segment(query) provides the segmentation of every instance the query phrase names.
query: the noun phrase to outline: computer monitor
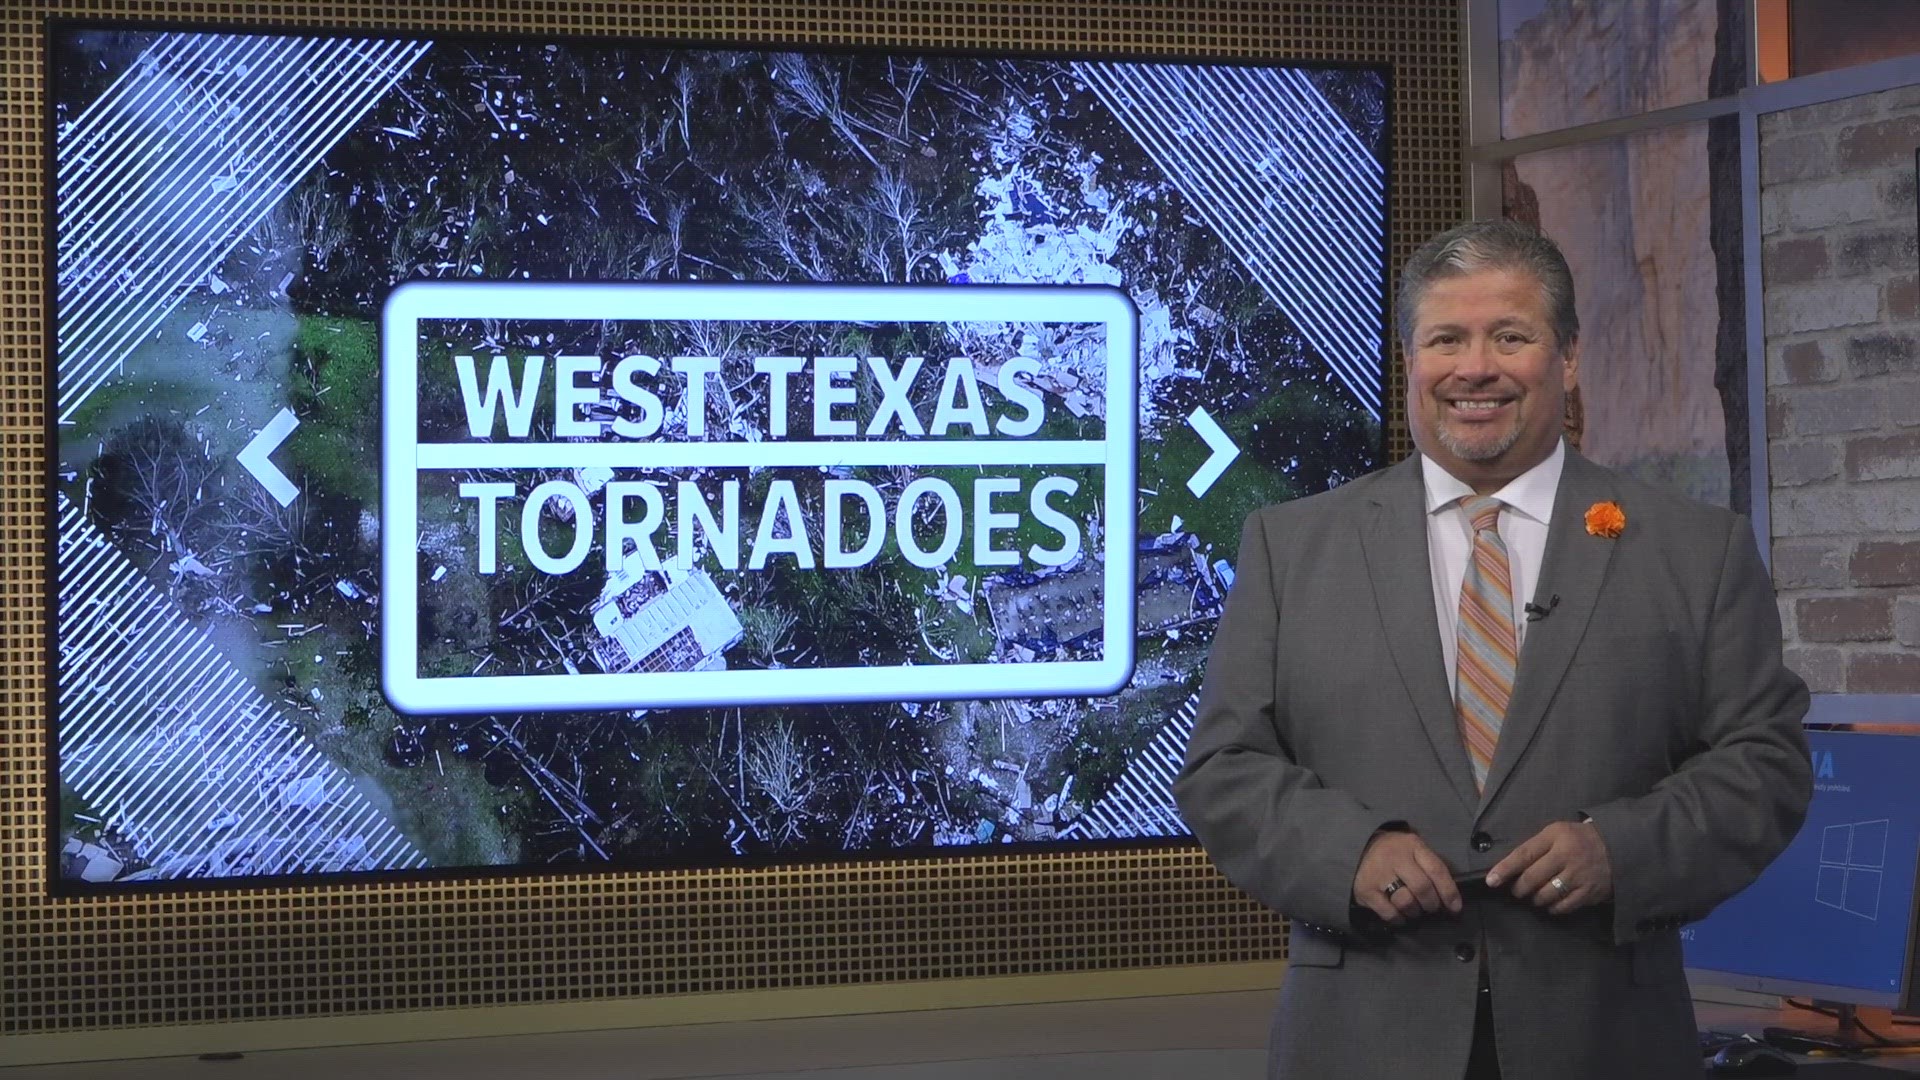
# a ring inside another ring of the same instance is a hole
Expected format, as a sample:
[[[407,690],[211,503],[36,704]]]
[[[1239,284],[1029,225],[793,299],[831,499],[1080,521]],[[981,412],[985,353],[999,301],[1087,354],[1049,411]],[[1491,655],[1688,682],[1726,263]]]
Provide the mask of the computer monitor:
[[[1694,981],[1771,994],[1804,996],[1835,1003],[1912,1008],[1915,1001],[1916,878],[1920,858],[1920,736],[1810,730],[1815,790],[1806,823],[1785,852],[1748,888],[1726,902],[1707,919],[1682,930],[1689,975]]]

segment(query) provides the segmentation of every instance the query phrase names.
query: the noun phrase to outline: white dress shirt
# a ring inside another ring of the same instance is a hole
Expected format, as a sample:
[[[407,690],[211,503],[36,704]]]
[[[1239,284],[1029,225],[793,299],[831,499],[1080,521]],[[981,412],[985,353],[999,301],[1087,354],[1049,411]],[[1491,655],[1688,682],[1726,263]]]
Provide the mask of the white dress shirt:
[[[1508,551],[1517,642],[1523,646],[1528,624],[1524,617],[1524,605],[1529,599],[1545,607],[1551,598],[1534,598],[1552,514],[1565,459],[1564,442],[1558,442],[1545,460],[1520,475],[1491,496],[1504,504],[1496,527]],[[1454,691],[1456,680],[1456,626],[1460,594],[1472,544],[1472,526],[1457,500],[1475,494],[1472,488],[1423,455],[1422,470],[1426,498],[1427,530],[1434,599],[1449,688]]]

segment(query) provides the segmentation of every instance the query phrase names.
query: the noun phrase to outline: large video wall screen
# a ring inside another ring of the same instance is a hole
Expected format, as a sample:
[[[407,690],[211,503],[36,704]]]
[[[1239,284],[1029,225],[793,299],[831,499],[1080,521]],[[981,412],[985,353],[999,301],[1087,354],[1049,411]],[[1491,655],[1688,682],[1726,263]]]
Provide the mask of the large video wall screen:
[[[1333,486],[1381,464],[1388,82],[1381,68],[668,47],[659,44],[166,32],[56,23],[50,34],[54,331],[52,425],[54,881],[62,891],[402,872],[680,865],[1183,837],[1168,791],[1247,511]]]

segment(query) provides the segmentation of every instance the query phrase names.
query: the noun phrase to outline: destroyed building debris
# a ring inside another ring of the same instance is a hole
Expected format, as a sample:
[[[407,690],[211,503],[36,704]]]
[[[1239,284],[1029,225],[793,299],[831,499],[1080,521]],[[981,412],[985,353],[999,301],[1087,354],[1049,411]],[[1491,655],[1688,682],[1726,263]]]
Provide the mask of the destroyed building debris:
[[[744,638],[741,621],[704,570],[687,571],[670,562],[651,570],[645,568],[648,561],[638,549],[628,553],[618,573],[610,576],[591,614],[600,638],[591,648],[601,669],[610,673],[709,670],[725,669],[724,651]]]
[[[981,588],[996,633],[998,659],[1023,661],[1059,653],[1075,656],[1096,651],[1101,639],[1104,614],[1105,567],[1096,560],[1083,560],[1075,565],[1042,573],[1015,571],[986,577]],[[1136,555],[1136,634],[1143,636],[1170,631],[1217,614],[1227,589],[1219,571],[1198,554],[1192,535],[1174,532],[1141,544]]]

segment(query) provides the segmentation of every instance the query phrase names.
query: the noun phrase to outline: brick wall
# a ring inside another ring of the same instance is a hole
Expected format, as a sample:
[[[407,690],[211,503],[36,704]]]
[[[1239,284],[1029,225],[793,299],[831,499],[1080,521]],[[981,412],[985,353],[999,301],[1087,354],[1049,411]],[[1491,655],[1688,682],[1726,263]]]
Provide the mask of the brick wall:
[[[1916,218],[1915,148],[1920,148],[1920,85],[1762,116],[1760,132],[1773,570],[1787,636],[1787,659],[1816,692],[1920,694],[1920,222]]]

